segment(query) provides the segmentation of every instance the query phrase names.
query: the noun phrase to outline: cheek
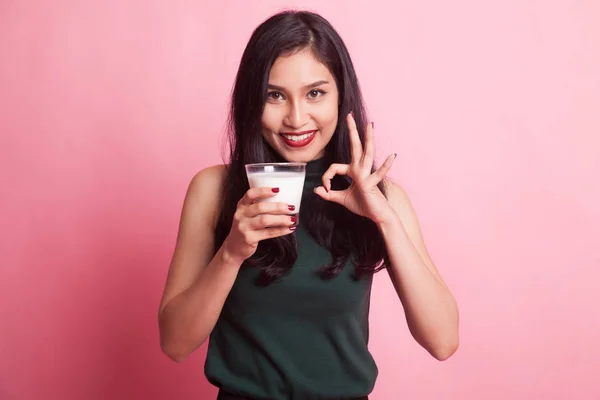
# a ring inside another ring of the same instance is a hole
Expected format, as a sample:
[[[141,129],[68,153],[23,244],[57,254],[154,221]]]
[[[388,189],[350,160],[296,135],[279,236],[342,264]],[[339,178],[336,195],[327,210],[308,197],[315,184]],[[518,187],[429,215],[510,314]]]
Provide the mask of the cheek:
[[[261,120],[264,129],[268,131],[277,131],[279,126],[280,119],[278,117],[277,112],[276,112],[268,107],[266,107],[263,113]]]
[[[337,103],[332,103],[322,108],[319,118],[322,126],[332,131],[335,130],[336,125],[338,120],[338,112]]]

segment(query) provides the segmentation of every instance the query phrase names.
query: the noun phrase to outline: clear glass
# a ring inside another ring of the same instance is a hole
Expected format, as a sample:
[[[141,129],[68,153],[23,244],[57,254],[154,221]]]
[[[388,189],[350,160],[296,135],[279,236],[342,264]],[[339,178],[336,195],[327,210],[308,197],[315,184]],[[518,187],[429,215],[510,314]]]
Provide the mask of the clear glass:
[[[273,188],[279,188],[279,192],[274,196],[260,201],[273,202],[283,202],[295,207],[294,211],[289,214],[291,216],[298,216],[300,209],[303,189],[305,180],[306,168],[306,163],[259,163],[245,165],[248,180],[250,188],[268,187]],[[298,225],[298,219],[297,217],[294,225]]]

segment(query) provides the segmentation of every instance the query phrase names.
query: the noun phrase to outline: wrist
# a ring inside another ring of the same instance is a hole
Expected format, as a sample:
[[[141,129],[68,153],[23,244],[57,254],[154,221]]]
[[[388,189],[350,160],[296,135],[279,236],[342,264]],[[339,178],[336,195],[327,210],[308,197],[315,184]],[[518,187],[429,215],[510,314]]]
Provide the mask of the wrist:
[[[230,267],[238,268],[242,265],[245,260],[241,258],[234,252],[230,250],[229,243],[227,239],[226,239],[223,244],[221,248],[221,257],[222,261],[225,266]]]
[[[388,214],[382,216],[376,223],[379,230],[384,237],[390,236],[396,236],[401,230],[405,232],[404,227],[401,220],[395,212]]]
[[[401,225],[400,219],[394,209],[390,205],[386,210],[378,214],[376,219],[374,219],[375,224],[377,225],[379,229],[390,227],[396,225]]]

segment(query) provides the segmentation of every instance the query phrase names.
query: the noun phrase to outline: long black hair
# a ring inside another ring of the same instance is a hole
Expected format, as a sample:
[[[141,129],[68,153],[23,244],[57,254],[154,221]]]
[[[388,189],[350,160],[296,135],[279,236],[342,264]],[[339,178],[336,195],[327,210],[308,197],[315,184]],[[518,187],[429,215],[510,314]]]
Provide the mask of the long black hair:
[[[345,116],[352,111],[358,127],[360,139],[364,144],[366,116],[361,93],[352,61],[343,40],[327,20],[315,13],[304,11],[284,11],[270,17],[255,29],[242,56],[233,90],[229,118],[229,147],[230,151],[224,190],[224,201],[217,223],[215,237],[215,251],[219,249],[229,233],[237,204],[249,188],[245,172],[245,164],[286,161],[263,139],[261,118],[267,98],[267,88],[269,75],[272,65],[279,56],[288,55],[307,49],[330,70],[336,81],[339,93],[339,115],[336,129],[325,150],[324,160],[326,164],[337,163],[349,164],[351,160],[351,149]],[[332,264],[321,266],[320,273],[322,279],[331,279],[341,271],[350,256],[355,265],[354,278],[359,279],[366,274],[371,274],[385,268],[388,257],[382,235],[372,220],[355,214],[338,204],[324,200],[312,192],[302,203],[300,222],[317,242],[328,249],[332,257]],[[298,256],[295,235],[286,235],[278,238],[261,241],[255,254],[244,262],[244,266],[251,266],[261,269],[257,284],[266,285],[283,277],[292,267]],[[351,183],[350,177],[336,176],[332,181],[332,190],[342,190],[348,188]],[[385,194],[384,184],[380,183],[379,188]]]

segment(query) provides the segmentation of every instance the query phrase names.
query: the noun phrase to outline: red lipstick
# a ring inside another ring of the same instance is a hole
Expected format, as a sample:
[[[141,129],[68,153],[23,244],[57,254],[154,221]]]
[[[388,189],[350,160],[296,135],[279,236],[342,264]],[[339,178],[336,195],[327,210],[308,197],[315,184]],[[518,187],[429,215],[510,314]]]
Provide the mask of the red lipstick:
[[[286,145],[296,148],[304,147],[312,142],[316,135],[317,130],[308,130],[310,131],[294,132],[285,132],[280,134],[280,136]],[[302,139],[294,139],[298,137],[304,135],[309,135]]]

